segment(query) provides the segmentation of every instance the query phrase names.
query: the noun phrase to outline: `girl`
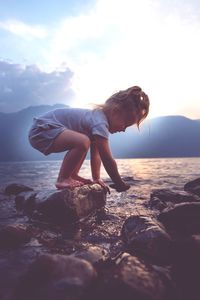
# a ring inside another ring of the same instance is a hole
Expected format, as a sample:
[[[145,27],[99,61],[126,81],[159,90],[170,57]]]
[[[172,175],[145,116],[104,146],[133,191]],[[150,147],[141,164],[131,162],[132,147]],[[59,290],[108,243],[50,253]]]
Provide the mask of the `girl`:
[[[38,118],[34,118],[34,122],[29,132],[29,141],[34,148],[46,155],[51,153],[62,152],[68,150],[63,160],[59,173],[56,184],[57,189],[72,188],[88,183],[98,183],[109,192],[109,188],[106,185],[100,178],[100,169],[101,161],[114,184],[114,188],[119,192],[127,190],[130,186],[121,179],[116,163],[112,156],[108,141],[109,133],[113,134],[121,131],[125,131],[127,127],[137,124],[138,129],[140,123],[145,119],[149,111],[149,99],[139,86],[134,86],[124,90],[120,91],[112,95],[105,103],[92,110],[88,109],[70,108],[57,109],[46,113]],[[91,168],[93,181],[80,177],[78,174],[89,148],[91,152]]]

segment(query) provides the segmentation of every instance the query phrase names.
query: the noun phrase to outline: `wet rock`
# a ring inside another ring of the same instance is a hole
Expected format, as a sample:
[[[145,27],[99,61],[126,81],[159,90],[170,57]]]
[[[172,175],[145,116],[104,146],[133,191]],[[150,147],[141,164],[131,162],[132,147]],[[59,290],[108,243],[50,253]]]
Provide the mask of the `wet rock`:
[[[159,214],[158,219],[159,221],[163,223],[166,228],[172,233],[183,234],[191,234],[200,233],[200,202],[193,202],[189,203],[185,203],[177,204],[173,208],[165,209],[163,212]]]
[[[155,190],[151,193],[150,198],[148,205],[149,205],[151,209],[156,209],[160,211],[164,210],[166,208],[172,207],[176,204],[186,202],[194,202],[199,201],[200,203],[200,199],[198,196],[194,195],[191,194],[185,191],[175,191],[168,189],[159,189]]]
[[[153,262],[158,263],[167,263],[170,261],[171,239],[167,232],[165,230],[162,224],[155,220],[149,217],[143,216],[131,216],[124,222],[121,234],[127,248],[127,251],[133,254],[137,254],[148,259]]]
[[[31,236],[27,230],[26,226],[22,224],[11,224],[9,225],[4,226],[6,227],[1,228],[0,233],[0,248],[15,247],[16,247],[22,244],[29,242],[31,238]]]
[[[199,196],[200,196],[200,178],[198,178],[185,184],[184,189],[186,191],[188,191]]]
[[[165,275],[165,271],[160,272],[152,267],[152,266],[140,261],[137,257],[124,253],[121,258],[118,259],[117,264],[113,270],[109,274],[103,284],[96,288],[96,294],[94,294],[94,299],[111,299],[120,300],[122,299],[131,300],[135,299],[140,300],[170,300],[174,299],[174,289],[169,276]]]
[[[96,278],[96,272],[90,263],[84,260],[70,256],[58,255],[53,255],[45,254],[47,255],[42,255],[32,264],[27,272],[21,280],[15,292],[14,300],[41,300],[72,300],[79,299],[84,296],[85,291],[87,290]]]
[[[16,195],[20,193],[20,192],[29,191],[33,191],[33,189],[32,188],[25,185],[16,183],[12,183],[5,187],[4,193],[7,195],[13,195],[11,194]]]
[[[84,218],[100,209],[105,206],[106,200],[106,194],[102,187],[96,183],[92,185],[85,185],[81,187],[77,188],[73,190],[68,189],[48,191],[42,191],[36,194],[35,192],[23,192],[19,194],[15,197],[16,208],[24,211],[24,213],[33,218],[42,221],[53,223],[59,225],[70,224],[82,218]]]
[[[72,254],[72,256],[84,259],[84,260],[88,261],[93,265],[97,263],[105,261],[108,257],[109,255],[108,251],[104,248],[99,246],[91,246],[86,249],[81,251],[78,251]]]

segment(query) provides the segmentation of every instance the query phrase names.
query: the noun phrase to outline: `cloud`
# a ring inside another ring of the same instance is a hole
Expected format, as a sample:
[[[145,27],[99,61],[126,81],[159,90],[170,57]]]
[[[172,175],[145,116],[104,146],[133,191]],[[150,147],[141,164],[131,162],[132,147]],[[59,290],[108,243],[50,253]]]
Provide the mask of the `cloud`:
[[[74,95],[73,91],[71,87],[71,81],[73,74],[71,70],[64,65],[62,69],[53,71],[48,73],[39,69],[36,65],[31,65],[23,66],[19,64],[15,64],[8,62],[4,61],[0,61],[0,112],[11,112],[16,111],[22,109],[31,105],[52,104],[59,103],[70,104],[73,99]]]
[[[0,28],[8,31],[11,33],[21,37],[25,39],[30,39],[35,38],[42,39],[46,37],[47,37],[48,33],[46,29],[44,27],[37,25],[29,25],[19,20],[6,20],[8,21],[0,22]]]
[[[191,1],[173,0],[96,0],[88,9],[63,19],[46,28],[46,37],[44,31],[44,38],[28,40],[24,39],[22,43],[15,39],[13,49],[27,61],[35,61],[44,72],[53,73],[56,68],[64,62],[73,70],[73,75],[71,88],[75,91],[76,101],[75,106],[83,106],[90,102],[102,103],[115,91],[135,84],[141,85],[151,98],[151,116],[171,114],[184,114],[190,117],[199,118],[199,107],[200,92],[198,80],[200,65],[199,55],[200,51],[200,23],[198,15],[200,8],[200,3],[196,0]],[[7,87],[3,93],[7,96],[11,94],[10,87]],[[45,28],[39,25],[35,28]],[[22,34],[24,37],[29,34]]]
[[[175,1],[166,9],[165,1],[149,0],[129,0],[117,1],[97,0],[95,5],[86,14],[64,19],[55,29],[46,58],[50,65],[55,66],[63,61],[67,61],[75,73],[73,87],[76,92],[77,98],[86,103],[91,102],[104,102],[107,97],[118,89],[122,89],[134,84],[141,85],[151,98],[151,115],[181,114],[185,112],[185,107],[191,106],[191,109],[186,114],[192,118],[192,107],[197,107],[197,101],[200,97],[200,92],[198,83],[200,64],[199,56],[200,50],[200,41],[198,37],[200,33],[200,23],[192,5],[181,5],[180,1]]]

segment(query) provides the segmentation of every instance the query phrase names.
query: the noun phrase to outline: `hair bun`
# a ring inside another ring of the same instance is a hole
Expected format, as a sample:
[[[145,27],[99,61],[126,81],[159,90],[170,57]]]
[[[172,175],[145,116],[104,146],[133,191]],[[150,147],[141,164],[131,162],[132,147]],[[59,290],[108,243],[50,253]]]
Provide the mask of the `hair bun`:
[[[142,89],[138,86],[134,86],[130,88],[129,89],[129,95],[131,95],[140,96],[142,92]]]
[[[137,92],[141,92],[143,90],[138,86],[133,86],[132,89],[132,91]]]

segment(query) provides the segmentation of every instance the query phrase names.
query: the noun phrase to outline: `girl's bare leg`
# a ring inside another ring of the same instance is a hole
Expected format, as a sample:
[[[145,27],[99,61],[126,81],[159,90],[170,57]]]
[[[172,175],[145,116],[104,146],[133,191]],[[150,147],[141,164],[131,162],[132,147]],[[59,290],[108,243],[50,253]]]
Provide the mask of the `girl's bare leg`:
[[[75,187],[84,184],[78,180],[72,179],[72,175],[78,168],[80,169],[89,147],[90,147],[90,142],[89,138],[85,135],[74,131],[68,130],[64,130],[55,140],[53,144],[53,152],[61,152],[69,149],[68,153],[67,153],[64,158],[61,166],[56,184],[56,187],[58,188]]]
[[[85,160],[86,154],[82,159],[77,167],[73,172],[71,176],[72,178],[81,182],[84,184],[88,184],[93,183],[93,181],[89,179],[86,179],[78,175],[80,169],[82,165],[84,160]]]

